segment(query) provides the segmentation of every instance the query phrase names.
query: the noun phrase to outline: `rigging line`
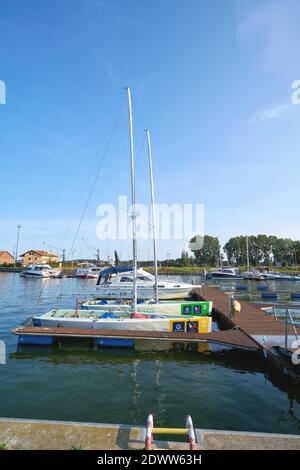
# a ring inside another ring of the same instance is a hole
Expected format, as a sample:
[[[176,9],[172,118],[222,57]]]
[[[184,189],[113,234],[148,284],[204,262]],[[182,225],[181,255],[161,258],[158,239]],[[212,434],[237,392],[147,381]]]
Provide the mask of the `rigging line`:
[[[90,179],[90,177],[94,169],[94,167],[98,159],[100,151],[100,146],[94,159],[86,178],[86,179],[78,198],[74,209],[66,228],[59,247],[61,248],[67,235],[69,231],[78,208],[83,198],[85,190]],[[110,120],[114,122],[115,117],[119,109],[120,105],[120,104],[124,99],[123,91],[122,91],[115,107],[112,114],[112,119]],[[109,132],[109,127],[107,127],[107,132],[106,130],[105,134]]]
[[[125,95],[124,95],[120,105],[118,111],[115,121],[113,125],[112,130],[109,136],[103,153],[102,158],[97,169],[95,177],[90,191],[81,217],[74,237],[69,253],[69,255],[72,251],[76,240],[80,229],[87,210],[88,206],[96,185],[100,171],[104,162],[106,156],[111,142],[111,140],[115,131],[117,123],[119,119],[120,114],[123,107],[124,102],[125,98]]]

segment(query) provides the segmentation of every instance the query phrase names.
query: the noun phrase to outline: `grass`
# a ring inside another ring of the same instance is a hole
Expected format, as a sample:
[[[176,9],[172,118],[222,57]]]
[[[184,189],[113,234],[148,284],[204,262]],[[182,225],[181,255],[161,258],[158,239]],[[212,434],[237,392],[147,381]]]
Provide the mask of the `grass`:
[[[6,442],[0,442],[0,450],[8,450],[8,446]]]
[[[71,450],[80,450],[78,451],[84,450],[81,446],[72,445],[71,448]]]

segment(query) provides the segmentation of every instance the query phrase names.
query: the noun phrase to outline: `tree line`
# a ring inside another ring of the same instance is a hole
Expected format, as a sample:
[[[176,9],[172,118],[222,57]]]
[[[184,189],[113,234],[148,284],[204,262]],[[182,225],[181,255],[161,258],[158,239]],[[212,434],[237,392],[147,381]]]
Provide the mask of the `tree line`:
[[[271,235],[260,234],[248,236],[248,243],[249,261],[252,266],[258,266],[259,264],[280,266],[297,265],[300,261],[300,241],[287,238],[281,238]],[[224,260],[226,255],[228,263],[236,265],[247,265],[247,237],[242,235],[230,238],[223,248],[224,253],[221,252],[221,245],[218,238],[213,236],[205,235],[202,248],[198,250],[191,249],[194,255],[194,262],[200,266],[219,266]],[[195,237],[190,240],[190,244],[195,241]],[[192,259],[189,261],[192,263]]]

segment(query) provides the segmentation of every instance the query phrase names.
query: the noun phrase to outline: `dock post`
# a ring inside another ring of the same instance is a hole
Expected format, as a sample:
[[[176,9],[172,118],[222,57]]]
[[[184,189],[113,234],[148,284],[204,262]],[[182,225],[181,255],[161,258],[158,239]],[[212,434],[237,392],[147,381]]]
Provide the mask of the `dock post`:
[[[288,309],[286,306],[285,321],[285,354],[287,354],[288,344]]]
[[[153,417],[150,413],[147,419],[146,431],[145,442],[145,450],[150,450],[152,449],[153,427]]]

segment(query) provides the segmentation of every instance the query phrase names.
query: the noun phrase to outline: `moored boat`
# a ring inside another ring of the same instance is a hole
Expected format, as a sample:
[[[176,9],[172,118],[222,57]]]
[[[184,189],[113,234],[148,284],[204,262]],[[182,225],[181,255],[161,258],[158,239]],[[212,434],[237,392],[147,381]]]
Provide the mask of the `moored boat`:
[[[90,328],[102,330],[128,330],[151,331],[175,331],[190,332],[207,333],[211,332],[212,320],[210,316],[182,315],[141,314],[137,313],[131,313],[129,307],[128,312],[116,311],[103,313],[98,310],[64,309],[52,310],[40,316],[34,316],[32,320],[34,326],[52,328],[58,327],[63,328]]]
[[[23,277],[49,278],[56,278],[60,276],[62,271],[60,268],[52,268],[50,265],[46,264],[28,264],[21,273],[20,275]]]
[[[133,285],[134,275],[131,267],[121,266],[116,266],[104,270],[100,272],[96,287],[95,297],[99,299],[133,299]],[[158,288],[158,296],[160,300],[175,299],[182,299],[189,295],[192,290],[202,286],[181,282],[161,279],[163,280],[158,280],[157,290]],[[155,296],[155,277],[141,268],[137,270],[136,280],[137,298],[140,299],[153,299]]]
[[[200,316],[204,316],[211,315],[212,309],[212,301],[187,301],[183,302],[169,301],[161,301],[157,303],[147,301],[143,302],[137,304],[137,312],[147,314],[157,314],[170,315],[174,314],[179,315],[186,315],[190,314]],[[128,303],[117,303],[113,301],[101,300],[91,300],[93,301],[88,301],[81,304],[81,309],[88,310],[94,310],[106,312],[117,311],[127,311],[131,309],[131,305]]]
[[[76,277],[78,277],[82,279],[96,279],[99,277],[99,273],[104,269],[102,266],[102,268],[91,263],[81,263],[78,267],[76,273]]]
[[[240,273],[238,269],[234,268],[222,268],[224,269],[220,269],[213,271],[211,271],[206,274],[206,279],[218,278],[223,279],[242,279],[243,275]]]

